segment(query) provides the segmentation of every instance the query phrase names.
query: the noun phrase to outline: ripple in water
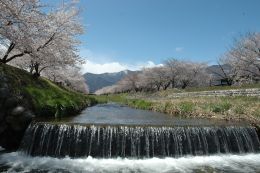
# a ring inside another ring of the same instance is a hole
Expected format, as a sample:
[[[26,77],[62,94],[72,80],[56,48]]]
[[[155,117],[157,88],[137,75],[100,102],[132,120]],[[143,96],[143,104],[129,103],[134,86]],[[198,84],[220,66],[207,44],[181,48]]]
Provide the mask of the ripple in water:
[[[174,173],[209,172],[228,172],[247,173],[260,172],[260,154],[232,155],[195,156],[191,156],[179,158],[164,158],[136,159],[124,159],[120,158],[110,159],[98,159],[90,157],[73,159],[68,157],[61,159],[49,157],[36,157],[26,156],[17,152],[12,153],[8,153],[0,155],[0,171],[5,172],[22,172],[31,173],[35,172],[42,173],[152,173]]]

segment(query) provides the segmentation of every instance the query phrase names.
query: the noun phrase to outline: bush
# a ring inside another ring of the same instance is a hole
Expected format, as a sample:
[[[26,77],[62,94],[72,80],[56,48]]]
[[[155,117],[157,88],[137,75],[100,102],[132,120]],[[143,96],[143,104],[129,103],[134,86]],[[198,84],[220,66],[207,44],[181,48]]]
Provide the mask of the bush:
[[[195,107],[194,103],[190,102],[181,102],[179,105],[180,114],[184,114],[182,115],[187,114],[188,114],[192,113]]]
[[[231,108],[232,104],[227,101],[222,102],[218,103],[217,103],[210,106],[211,107],[211,111],[215,113],[223,113]]]

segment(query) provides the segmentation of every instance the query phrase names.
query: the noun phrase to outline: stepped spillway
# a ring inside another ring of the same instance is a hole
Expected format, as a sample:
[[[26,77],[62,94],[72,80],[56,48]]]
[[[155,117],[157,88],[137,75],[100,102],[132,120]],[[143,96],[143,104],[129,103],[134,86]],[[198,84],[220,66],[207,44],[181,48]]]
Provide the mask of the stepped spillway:
[[[206,155],[222,153],[255,153],[260,151],[260,144],[255,127],[245,126],[228,126],[224,127],[220,126],[206,127],[197,126],[191,127],[185,126],[181,127],[147,126],[106,126],[96,125],[62,124],[36,123],[32,123],[27,130],[19,150],[33,156],[45,156],[62,157],[66,156],[75,157],[80,157],[89,156],[101,158],[126,157],[140,158],[161,157],[179,157],[187,155]]]

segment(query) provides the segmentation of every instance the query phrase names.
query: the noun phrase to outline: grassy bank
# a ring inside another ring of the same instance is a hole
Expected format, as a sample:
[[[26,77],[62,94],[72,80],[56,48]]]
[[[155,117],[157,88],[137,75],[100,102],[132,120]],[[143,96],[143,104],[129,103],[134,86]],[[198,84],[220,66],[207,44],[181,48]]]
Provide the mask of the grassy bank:
[[[87,96],[86,95],[63,88],[48,80],[44,78],[35,78],[29,73],[23,70],[4,64],[0,64],[0,73],[4,74],[5,78],[5,85],[8,85],[13,95],[14,95],[21,101],[26,103],[28,107],[30,107],[37,116],[54,116],[58,111],[59,116],[68,116],[76,113],[83,109],[83,108],[96,102],[94,99]]]
[[[159,96],[155,99],[153,95],[150,99],[149,94],[145,93],[136,93],[134,94],[119,94],[103,96],[95,96],[101,102],[111,101],[127,105],[134,108],[150,110],[169,114],[173,116],[184,117],[212,118],[217,119],[224,119],[230,121],[239,121],[243,120],[248,121],[254,123],[260,123],[260,101],[259,97],[234,96],[218,97],[201,97],[187,98],[189,97],[182,98],[166,99],[166,96]],[[139,97],[135,99],[136,96],[139,95]]]

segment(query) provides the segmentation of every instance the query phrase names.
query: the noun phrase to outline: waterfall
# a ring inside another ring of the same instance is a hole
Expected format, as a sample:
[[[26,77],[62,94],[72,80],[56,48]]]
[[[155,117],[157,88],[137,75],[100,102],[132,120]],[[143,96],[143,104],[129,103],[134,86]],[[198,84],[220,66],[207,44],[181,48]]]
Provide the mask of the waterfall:
[[[63,156],[78,157],[89,156],[106,158],[113,157],[131,157],[138,158],[161,157],[180,157],[186,155],[208,155],[218,153],[237,153],[260,152],[260,144],[255,127],[243,127],[233,126],[223,127],[219,126],[213,127],[168,127],[146,126],[114,126],[90,125],[90,126],[75,124],[59,124],[37,123],[33,123],[28,127],[19,150],[33,156],[42,156],[65,157]]]

